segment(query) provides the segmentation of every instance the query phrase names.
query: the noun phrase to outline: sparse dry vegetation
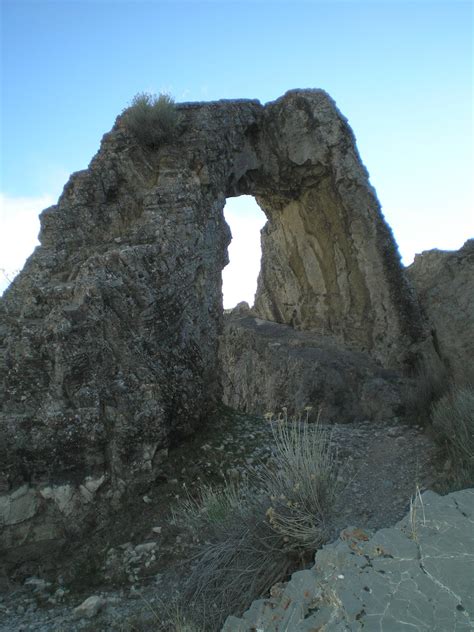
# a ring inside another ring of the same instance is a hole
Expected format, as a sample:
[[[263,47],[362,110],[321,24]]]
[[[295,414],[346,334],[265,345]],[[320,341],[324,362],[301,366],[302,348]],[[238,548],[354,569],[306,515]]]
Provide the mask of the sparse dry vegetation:
[[[441,361],[429,363],[425,361],[419,366],[415,376],[415,387],[407,394],[406,401],[407,413],[411,420],[416,423],[425,426],[430,424],[430,415],[432,406],[449,390],[450,384],[450,377],[444,365]]]
[[[164,142],[172,139],[176,132],[179,122],[179,116],[173,99],[170,95],[162,94],[158,96],[147,93],[139,93],[133,98],[131,106],[123,112],[123,121],[126,126],[134,135],[141,144],[150,147],[156,147]]]
[[[416,375],[416,385],[407,398],[407,411],[410,419],[427,428],[441,448],[441,460],[449,459],[449,466],[446,471],[445,480],[439,482],[439,490],[446,493],[464,486],[474,485],[474,389],[472,375],[467,371],[463,378],[454,379],[442,362],[432,364],[424,363]]]
[[[242,613],[253,600],[263,595],[277,582],[283,580],[292,572],[310,562],[315,550],[328,539],[332,508],[337,490],[337,470],[327,434],[318,423],[310,425],[309,420],[288,422],[286,415],[271,423],[276,447],[272,464],[250,471],[244,481],[238,484],[228,482],[221,488],[204,487],[197,498],[185,500],[175,514],[176,522],[187,528],[196,543],[196,551],[188,581],[184,591],[184,602],[192,605],[192,619],[199,626],[205,621],[209,629],[218,629],[229,613]]]
[[[433,405],[431,414],[432,426],[436,439],[441,445],[450,459],[455,480],[455,485],[474,485],[474,388],[471,384],[462,386],[453,386],[451,390],[442,397]]]

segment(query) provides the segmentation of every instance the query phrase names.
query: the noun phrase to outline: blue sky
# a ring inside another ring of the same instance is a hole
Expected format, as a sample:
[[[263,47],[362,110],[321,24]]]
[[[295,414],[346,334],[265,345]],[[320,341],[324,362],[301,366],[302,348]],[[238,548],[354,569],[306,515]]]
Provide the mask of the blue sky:
[[[457,248],[474,232],[473,187],[473,3],[454,0],[303,1],[293,0],[214,1],[36,0],[1,0],[2,16],[2,140],[0,196],[0,267],[13,271],[33,248],[37,213],[56,199],[71,172],[85,168],[98,148],[102,134],[111,128],[116,116],[139,91],[170,92],[177,101],[228,98],[256,98],[266,103],[291,88],[319,87],[329,92],[355,131],[360,152],[406,263],[411,261],[415,252],[434,247]],[[259,214],[246,200],[240,199],[234,208],[225,209],[235,235],[230,258],[238,257],[238,232],[256,231],[257,251]],[[240,263],[230,285],[247,274]]]

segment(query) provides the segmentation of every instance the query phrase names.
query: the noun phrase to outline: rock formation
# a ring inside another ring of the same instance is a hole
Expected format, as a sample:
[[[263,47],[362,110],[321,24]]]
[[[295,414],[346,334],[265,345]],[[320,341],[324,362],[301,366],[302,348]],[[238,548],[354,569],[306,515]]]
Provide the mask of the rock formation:
[[[57,204],[41,213],[40,245],[0,302],[0,518],[0,549],[16,550],[34,544],[39,555],[45,549],[38,544],[56,543],[89,526],[100,508],[118,504],[124,492],[153,477],[154,463],[160,448],[198,427],[220,399],[218,340],[222,322],[221,271],[226,263],[230,233],[222,215],[226,197],[253,194],[268,217],[263,240],[263,258],[256,307],[260,317],[304,329],[315,329],[394,368],[410,364],[425,342],[425,331],[414,296],[400,266],[397,250],[355,146],[353,133],[329,96],[320,90],[296,90],[265,106],[256,101],[227,101],[179,105],[181,125],[177,140],[152,149],[140,145],[119,117],[87,169],[72,175]]]
[[[232,408],[259,416],[271,411],[276,414],[286,406],[289,416],[301,414],[306,406],[312,406],[314,419],[320,413],[320,420],[345,423],[354,421],[392,419],[404,412],[403,394],[409,385],[397,372],[385,369],[363,352],[345,349],[326,337],[313,331],[297,331],[290,326],[259,319],[253,311],[240,308],[226,315],[219,353],[222,368],[223,402]]]
[[[431,323],[434,346],[447,365],[449,370],[457,380],[474,379],[474,371],[470,368],[474,357],[474,239],[469,239],[459,251],[443,251],[435,249],[416,255],[413,264],[407,268],[407,273],[417,292],[419,300]]]

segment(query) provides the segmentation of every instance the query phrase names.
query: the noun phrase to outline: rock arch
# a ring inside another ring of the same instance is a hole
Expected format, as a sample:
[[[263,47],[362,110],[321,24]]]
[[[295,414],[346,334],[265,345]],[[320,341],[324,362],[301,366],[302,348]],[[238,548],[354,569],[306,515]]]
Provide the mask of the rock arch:
[[[351,129],[328,95],[320,90],[296,90],[263,107],[257,100],[180,104],[181,131],[177,141],[148,151],[125,130],[120,116],[87,170],[72,175],[57,204],[42,212],[39,246],[0,303],[0,434],[0,510],[3,527],[0,548],[12,548],[21,542],[64,537],[64,517],[85,516],[96,501],[116,504],[125,490],[152,476],[160,450],[174,438],[193,431],[221,399],[217,349],[222,316],[221,271],[226,262],[229,231],[222,214],[226,198],[242,194],[254,195],[269,219],[263,237],[263,259],[256,304],[257,312],[264,318],[322,332],[370,354],[388,366],[402,367],[425,339],[417,306],[402,272],[396,246],[359,158]]]

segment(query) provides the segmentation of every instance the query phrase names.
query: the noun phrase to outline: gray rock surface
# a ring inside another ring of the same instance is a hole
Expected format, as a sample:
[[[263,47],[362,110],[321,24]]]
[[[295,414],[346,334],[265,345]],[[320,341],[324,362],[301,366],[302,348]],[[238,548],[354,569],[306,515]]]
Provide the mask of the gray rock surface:
[[[274,587],[271,598],[255,601],[242,619],[228,617],[222,632],[309,632],[313,631],[344,632],[363,630],[369,632],[399,632],[406,630],[433,632],[470,631],[474,629],[474,488],[453,493],[443,497],[429,491],[415,499],[410,513],[393,528],[381,529],[373,535],[360,529],[349,528],[342,531],[339,540],[317,551],[314,568],[295,573],[288,584]]]
[[[85,618],[89,619],[94,617],[103,609],[106,604],[106,601],[98,595],[92,595],[85,600],[78,606],[74,610],[74,617],[79,619],[80,618]]]
[[[466,376],[466,372],[471,371],[470,379],[474,379],[472,364],[474,356],[474,239],[469,239],[459,251],[444,251],[436,249],[425,251],[415,256],[414,262],[406,271],[416,290],[421,304],[431,323],[434,341],[440,355],[447,364],[451,372],[457,380],[462,381]]]
[[[219,353],[222,369],[223,401],[232,408],[259,416],[271,411],[276,413],[286,406],[289,416],[303,413],[306,406],[311,406],[315,413],[320,410],[321,421],[341,421],[346,423],[360,420],[391,419],[403,413],[403,396],[409,385],[409,380],[402,378],[397,371],[384,369],[367,354],[346,348],[332,340],[315,332],[296,330],[290,326],[276,323],[258,318],[255,313],[241,307],[225,315]]]
[[[321,90],[296,90],[265,106],[256,101],[227,101],[179,105],[181,127],[174,142],[151,149],[140,146],[119,117],[87,169],[72,175],[56,205],[42,211],[39,246],[0,301],[0,525],[0,553],[41,556],[90,528],[112,507],[119,507],[125,493],[154,479],[158,451],[197,429],[220,400],[218,336],[222,323],[221,271],[227,261],[228,228],[222,215],[226,197],[253,194],[269,218],[263,236],[263,259],[256,306],[261,317],[307,329],[316,329],[396,367],[411,363],[419,351],[430,352],[418,306],[400,264],[396,246],[359,157],[353,133],[329,96]]]

